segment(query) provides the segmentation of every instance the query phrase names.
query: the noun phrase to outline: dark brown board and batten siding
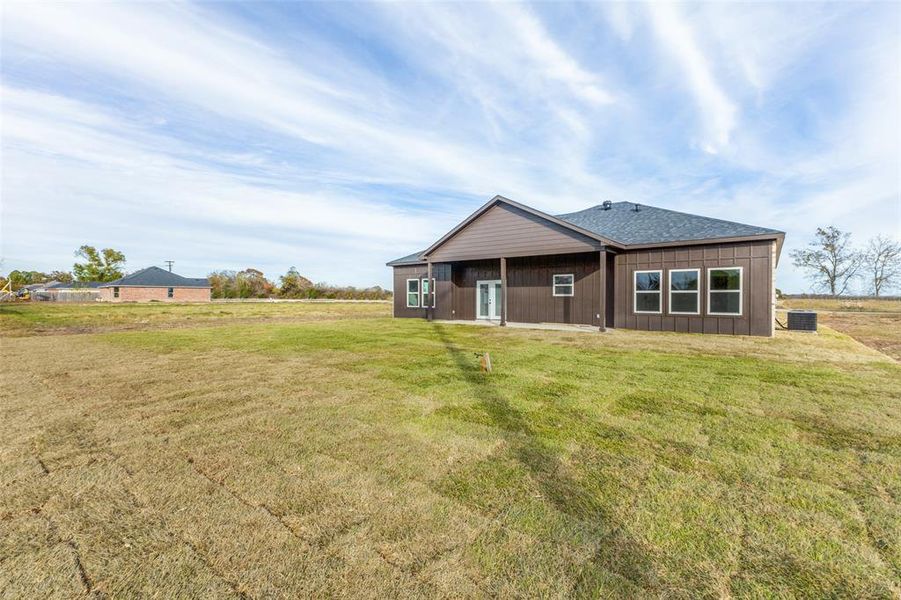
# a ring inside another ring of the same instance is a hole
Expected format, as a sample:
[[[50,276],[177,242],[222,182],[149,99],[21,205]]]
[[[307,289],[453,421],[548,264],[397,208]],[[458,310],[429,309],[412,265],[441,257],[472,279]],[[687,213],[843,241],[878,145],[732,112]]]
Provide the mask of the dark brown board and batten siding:
[[[421,280],[427,278],[427,265],[416,265],[394,267],[393,271],[394,283],[394,317],[411,317],[426,318],[426,312],[425,308],[407,308],[406,303],[406,279],[419,279],[421,284]],[[433,277],[436,281],[436,293],[434,319],[452,319],[452,309],[453,287],[451,281],[451,264],[434,264],[432,268]]]
[[[773,334],[773,277],[775,240],[673,247],[622,252],[615,257],[614,327],[641,330],[769,336]],[[742,266],[742,315],[734,317],[707,316],[707,268]],[[668,303],[668,269],[700,268],[700,316],[670,315]],[[637,270],[662,270],[662,314],[635,314],[633,300],[633,273]]]
[[[434,262],[442,262],[494,258],[576,253],[597,250],[602,246],[600,242],[525,211],[505,204],[497,204],[486,211],[430,253],[429,258]]]
[[[507,266],[508,320],[512,322],[533,323],[563,323],[599,325],[598,315],[601,290],[599,276],[600,256],[598,252],[576,254],[509,258]],[[495,259],[460,262],[452,264],[454,295],[454,318],[464,320],[474,320],[476,308],[476,283],[480,280],[500,280],[499,261]],[[574,274],[574,295],[570,297],[554,297],[553,292],[553,274]],[[608,312],[608,323],[613,315]]]

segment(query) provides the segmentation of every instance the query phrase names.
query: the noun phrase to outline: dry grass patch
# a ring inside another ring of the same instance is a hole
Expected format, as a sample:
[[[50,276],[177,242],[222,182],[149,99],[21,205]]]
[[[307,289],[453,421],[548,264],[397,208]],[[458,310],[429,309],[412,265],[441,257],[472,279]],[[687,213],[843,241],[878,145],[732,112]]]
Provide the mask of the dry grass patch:
[[[856,312],[882,312],[901,313],[901,300],[897,299],[872,298],[858,299],[848,299],[840,298],[815,298],[806,299],[800,298],[787,298],[779,301],[779,308],[827,311]]]
[[[877,350],[901,362],[901,312],[880,314],[876,313],[861,314],[837,313],[825,313],[818,315],[818,322],[848,335],[864,344]]]
[[[0,594],[66,597],[97,592],[117,596],[398,596],[425,597],[537,596],[898,596],[901,573],[901,366],[839,333],[759,339],[631,332],[596,335],[469,327],[375,318],[363,307],[358,320],[348,308],[339,319],[245,322],[72,336],[44,335],[3,339],[0,417],[7,426],[0,459]],[[474,352],[490,350],[496,370],[490,377],[480,373]]]
[[[101,303],[79,304],[53,303],[0,303],[0,335],[13,336],[74,333],[94,333],[102,331],[139,330],[162,328],[207,326],[226,324],[249,324],[263,322],[303,322],[351,318],[384,317],[391,314],[391,305],[386,302],[296,302],[278,303],[248,302],[172,304],[168,303]]]

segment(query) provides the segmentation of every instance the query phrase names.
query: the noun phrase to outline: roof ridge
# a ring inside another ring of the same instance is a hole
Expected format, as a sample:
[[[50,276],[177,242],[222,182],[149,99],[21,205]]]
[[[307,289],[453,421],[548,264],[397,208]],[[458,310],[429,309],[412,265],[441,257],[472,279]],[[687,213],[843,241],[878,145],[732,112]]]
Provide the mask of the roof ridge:
[[[770,231],[777,232],[778,230],[746,223],[713,217],[692,213],[651,205],[643,205],[643,206],[659,210],[682,215],[687,215],[730,224],[736,224],[759,229],[765,229]]]
[[[694,213],[687,212],[645,203],[626,201],[611,201],[612,205],[627,204],[639,205],[644,208],[667,212],[680,215],[685,215],[696,218],[700,218],[727,224],[740,225],[768,231],[770,232],[783,233],[779,230],[738,221],[736,221]],[[596,209],[603,209],[603,204],[599,204],[580,210],[568,213],[564,213],[560,215],[555,215],[562,219],[564,215],[573,215]]]
[[[624,204],[635,204],[634,202],[622,200],[617,201],[605,201],[599,204],[596,204],[582,209],[559,214],[574,214],[594,209],[603,208],[604,206],[604,202],[609,202],[613,205]],[[561,215],[552,215],[558,217]]]

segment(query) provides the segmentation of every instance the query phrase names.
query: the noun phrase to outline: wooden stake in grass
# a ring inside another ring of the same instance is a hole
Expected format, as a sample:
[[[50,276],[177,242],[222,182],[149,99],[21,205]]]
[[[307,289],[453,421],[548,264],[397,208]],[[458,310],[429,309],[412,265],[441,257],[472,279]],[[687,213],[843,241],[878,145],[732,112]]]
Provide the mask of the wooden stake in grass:
[[[480,362],[481,366],[481,370],[488,373],[491,373],[492,369],[490,356],[488,352],[486,352],[481,355]]]

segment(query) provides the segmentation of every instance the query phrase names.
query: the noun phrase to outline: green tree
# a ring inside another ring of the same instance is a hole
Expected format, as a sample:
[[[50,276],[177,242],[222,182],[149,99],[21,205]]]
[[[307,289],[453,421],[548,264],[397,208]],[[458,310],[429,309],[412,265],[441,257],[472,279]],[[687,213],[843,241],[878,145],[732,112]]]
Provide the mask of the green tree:
[[[58,281],[64,283],[72,283],[74,280],[72,273],[68,272],[55,270],[51,272],[48,276],[50,280]]]
[[[233,271],[222,270],[210,273],[208,277],[211,287],[211,294],[212,298],[237,298],[236,273]]]
[[[93,246],[83,245],[75,252],[75,256],[83,258],[86,262],[73,264],[73,270],[76,280],[84,282],[91,281],[108,282],[123,277],[123,268],[126,261],[124,254],[116,250],[109,248],[102,249],[99,253]]]
[[[50,280],[50,277],[45,273],[34,271],[25,271],[16,270],[11,271],[8,278],[11,284],[11,289],[16,290],[25,286],[37,283],[42,283]]]
[[[292,298],[309,297],[309,292],[313,286],[312,282],[300,274],[296,267],[292,266],[285,275],[280,277],[280,284],[279,293],[281,297]]]
[[[248,268],[236,274],[236,282],[239,298],[263,298],[272,295],[275,287],[273,283],[266,279],[263,272],[252,268]]]

